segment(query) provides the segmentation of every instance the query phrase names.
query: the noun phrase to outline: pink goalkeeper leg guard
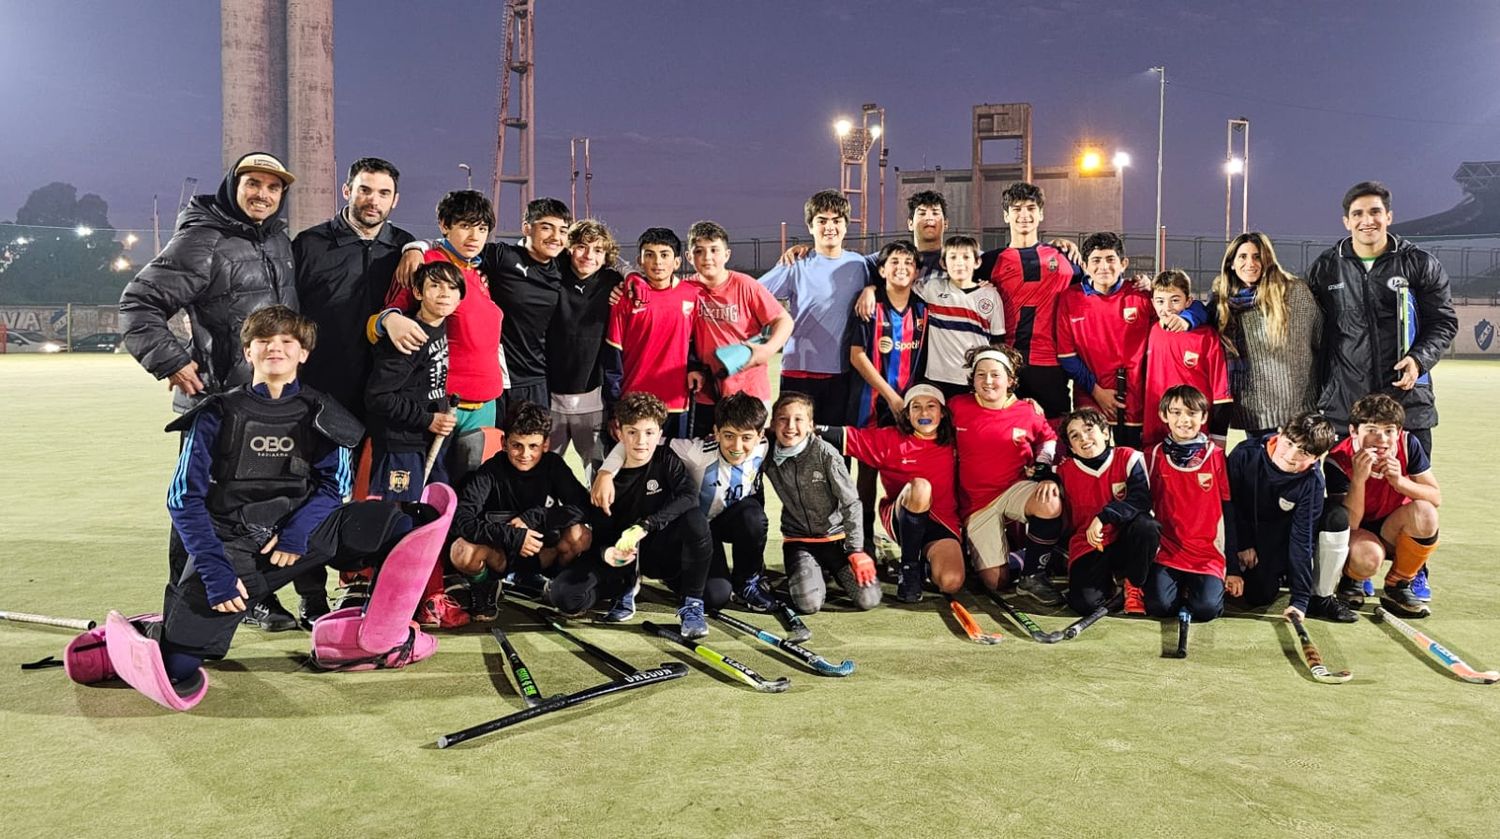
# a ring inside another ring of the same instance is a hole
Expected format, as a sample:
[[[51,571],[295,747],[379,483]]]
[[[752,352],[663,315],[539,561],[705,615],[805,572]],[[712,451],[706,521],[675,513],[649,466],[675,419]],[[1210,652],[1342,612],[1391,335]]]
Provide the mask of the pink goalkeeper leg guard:
[[[402,667],[433,655],[438,640],[420,630],[412,618],[441,553],[456,507],[456,495],[449,486],[439,483],[426,486],[422,500],[437,510],[439,518],[406,534],[390,552],[377,571],[370,600],[363,612],[358,608],[339,609],[314,621],[311,640],[313,665],[324,670],[360,670]]]
[[[178,711],[189,710],[198,704],[206,693],[208,685],[206,673],[200,668],[198,672],[199,684],[186,695],[179,693],[167,675],[158,642],[141,634],[120,612],[112,611],[107,616],[104,635],[110,663],[117,675],[141,693],[164,707]]]

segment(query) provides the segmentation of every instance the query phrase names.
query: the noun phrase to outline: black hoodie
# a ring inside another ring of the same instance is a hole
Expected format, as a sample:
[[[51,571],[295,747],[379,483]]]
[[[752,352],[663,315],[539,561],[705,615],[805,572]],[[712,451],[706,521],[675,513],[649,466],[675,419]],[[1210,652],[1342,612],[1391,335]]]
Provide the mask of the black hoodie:
[[[193,361],[208,393],[218,393],[251,381],[251,369],[241,350],[239,334],[243,322],[255,310],[278,303],[297,309],[291,245],[282,216],[286,197],[273,215],[259,225],[252,223],[235,201],[237,160],[228,170],[215,195],[195,195],[180,215],[174,234],[162,252],[152,259],[122,292],[120,326],[126,348],[157,379],[166,378]],[[187,347],[168,330],[167,320],[180,310],[186,310],[190,320],[192,339]],[[174,406],[184,410],[189,403],[178,391]]]

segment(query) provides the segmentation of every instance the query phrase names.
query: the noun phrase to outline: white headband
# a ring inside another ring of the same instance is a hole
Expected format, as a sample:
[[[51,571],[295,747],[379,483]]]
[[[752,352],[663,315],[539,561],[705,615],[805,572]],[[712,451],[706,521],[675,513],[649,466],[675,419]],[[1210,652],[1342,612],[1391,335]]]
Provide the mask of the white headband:
[[[904,395],[904,406],[909,407],[915,398],[922,396],[930,397],[934,399],[941,405],[946,405],[944,394],[936,387],[929,384],[919,384],[909,388]]]
[[[1005,369],[1009,376],[1014,377],[1015,371],[1011,361],[1008,356],[998,350],[992,348],[983,350],[975,355],[971,369],[977,370],[978,363],[984,360],[995,360]]]

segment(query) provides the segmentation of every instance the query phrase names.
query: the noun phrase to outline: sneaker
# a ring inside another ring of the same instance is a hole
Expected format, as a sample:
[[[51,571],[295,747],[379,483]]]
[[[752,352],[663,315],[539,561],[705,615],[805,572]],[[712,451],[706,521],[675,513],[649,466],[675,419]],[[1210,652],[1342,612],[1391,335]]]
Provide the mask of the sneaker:
[[[1373,596],[1373,588],[1368,580],[1361,582],[1345,576],[1340,581],[1336,589],[1335,596],[1346,604],[1350,609],[1358,609],[1362,607],[1367,596]],[[1365,594],[1368,589],[1369,595]]]
[[[300,626],[304,629],[310,631],[313,623],[320,617],[331,612],[326,596],[322,595],[305,595],[300,598],[298,618]]]
[[[471,619],[468,613],[461,607],[446,592],[430,596],[423,601],[417,612],[416,620],[423,628],[452,629],[461,627],[470,623]]]
[[[620,623],[630,620],[636,613],[635,600],[640,588],[640,584],[638,580],[630,590],[616,599],[610,609],[599,619],[603,622],[610,623]],[[702,613],[700,600],[700,615]]]
[[[700,598],[685,597],[677,613],[680,623],[680,634],[686,639],[695,639],[707,636],[709,632],[704,610],[704,603]]]
[[[922,594],[922,579],[920,563],[902,564],[899,569],[896,599],[902,603],[916,603],[920,601]]]
[[[280,602],[274,594],[269,594],[261,601],[253,604],[242,619],[242,623],[255,626],[267,632],[281,632],[298,628],[298,620]]]
[[[1065,600],[1063,596],[1052,584],[1045,573],[1037,573],[1018,579],[1017,584],[1018,590],[1045,606],[1054,606],[1062,604]]]
[[[1412,593],[1419,600],[1423,602],[1430,602],[1432,598],[1432,594],[1428,581],[1428,572],[1425,564],[1417,573],[1410,586]]]
[[[1335,622],[1349,623],[1358,622],[1358,616],[1346,605],[1335,596],[1330,595],[1321,597],[1315,596],[1310,599],[1307,616],[1319,618]]]
[[[746,581],[745,585],[736,595],[735,599],[749,610],[753,612],[762,613],[770,612],[778,607],[778,603],[767,590],[760,574],[756,574]]]
[[[540,597],[546,590],[550,582],[549,578],[539,572],[520,573],[510,572],[504,579],[506,591],[514,591],[525,596],[535,598]]]
[[[335,605],[335,609],[356,608],[362,608],[368,603],[371,589],[371,581],[364,579],[355,579],[344,588]]]
[[[1143,590],[1127,580],[1123,582],[1124,588],[1124,614],[1143,616],[1146,614]]]
[[[469,587],[470,599],[469,614],[475,622],[489,622],[495,620],[497,613],[497,598],[500,586],[499,581],[492,575],[483,580],[471,582]]]
[[[1431,612],[1429,607],[1424,603],[1413,593],[1410,581],[1398,581],[1393,583],[1387,580],[1382,590],[1381,599],[1381,605],[1401,617],[1420,618],[1429,616]]]
[[[1365,597],[1371,597],[1375,596],[1375,591],[1372,579],[1367,579],[1362,581],[1361,586],[1362,592]]]

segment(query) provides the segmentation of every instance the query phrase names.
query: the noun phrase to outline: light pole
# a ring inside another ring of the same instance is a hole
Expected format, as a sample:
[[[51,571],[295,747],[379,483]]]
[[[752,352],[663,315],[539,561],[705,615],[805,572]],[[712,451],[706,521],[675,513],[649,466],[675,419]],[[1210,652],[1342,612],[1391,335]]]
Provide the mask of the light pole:
[[[861,236],[867,235],[868,169],[866,165],[868,151],[883,132],[880,125],[869,126],[869,112],[865,112],[862,126],[857,127],[847,118],[838,119],[833,127],[838,140],[840,167],[840,192],[847,197],[857,195],[859,205],[858,214],[852,213],[849,222],[851,229],[855,224],[859,224]],[[851,176],[857,171],[859,178],[859,187],[853,186]]]
[[[577,213],[577,183],[580,173],[578,158],[578,153],[581,145],[583,158],[582,172],[585,185],[584,209],[580,218],[588,218],[592,217],[591,208],[591,185],[592,177],[590,147],[590,137],[575,137],[570,139],[570,163],[571,167],[570,184],[570,204]]]
[[[466,190],[472,190],[472,171],[470,165],[466,163],[459,163],[458,166],[466,175]]]
[[[1242,193],[1241,222],[1242,233],[1248,231],[1248,181],[1249,159],[1249,119],[1241,118],[1227,120],[1226,135],[1226,200],[1225,237],[1226,243],[1231,239],[1232,180],[1235,175],[1241,175]],[[1237,157],[1234,152],[1234,135],[1243,132],[1241,154]]]
[[[1123,222],[1124,190],[1124,175],[1125,169],[1131,165],[1131,157],[1127,152],[1121,151],[1116,151],[1111,160],[1112,165],[1116,171],[1120,183],[1121,201],[1121,221],[1120,226],[1122,233],[1125,228]]]
[[[1157,164],[1156,177],[1156,211],[1153,235],[1155,241],[1156,271],[1164,270],[1165,254],[1165,242],[1162,232],[1162,186],[1163,164],[1165,78],[1165,65],[1150,68],[1150,72],[1156,72],[1160,76]]]
[[[873,139],[878,139],[880,143],[880,150],[877,156],[878,176],[878,213],[879,217],[878,232],[882,235],[885,231],[885,171],[888,161],[888,149],[885,142],[885,109],[875,103],[867,103],[862,106],[864,122],[871,132]],[[872,114],[878,116],[878,123],[872,127],[868,125]]]

